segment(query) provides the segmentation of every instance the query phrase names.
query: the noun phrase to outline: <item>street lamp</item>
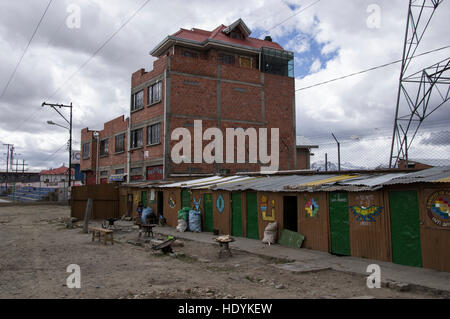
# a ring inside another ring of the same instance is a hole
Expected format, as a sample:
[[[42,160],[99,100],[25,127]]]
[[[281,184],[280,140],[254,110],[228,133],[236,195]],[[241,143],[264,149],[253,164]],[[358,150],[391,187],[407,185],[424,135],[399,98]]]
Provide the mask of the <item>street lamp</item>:
[[[71,165],[72,161],[72,111],[73,107],[72,103],[69,105],[58,104],[54,104],[43,102],[41,107],[48,106],[49,106],[55,110],[69,125],[69,127],[65,127],[61,125],[55,123],[51,121],[47,121],[48,124],[53,125],[59,126],[61,127],[69,130],[69,182],[68,184],[70,190],[71,187],[72,171]],[[65,108],[70,108],[70,120],[67,119],[56,107],[60,108],[58,109]]]
[[[58,126],[65,129],[70,130],[69,128],[59,124],[55,123],[52,121],[47,121],[47,124],[52,125]]]

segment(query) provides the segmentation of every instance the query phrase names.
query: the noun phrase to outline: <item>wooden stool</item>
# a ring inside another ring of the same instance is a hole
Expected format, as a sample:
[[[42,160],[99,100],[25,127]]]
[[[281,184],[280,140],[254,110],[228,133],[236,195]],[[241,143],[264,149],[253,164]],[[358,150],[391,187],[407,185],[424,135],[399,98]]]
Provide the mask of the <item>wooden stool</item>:
[[[112,230],[94,227],[95,228],[91,228],[92,234],[92,241],[94,241],[96,236],[99,240],[100,242],[101,238],[102,233],[104,236],[104,245],[106,245],[108,240],[110,241],[112,245],[114,244],[113,233],[113,231]]]

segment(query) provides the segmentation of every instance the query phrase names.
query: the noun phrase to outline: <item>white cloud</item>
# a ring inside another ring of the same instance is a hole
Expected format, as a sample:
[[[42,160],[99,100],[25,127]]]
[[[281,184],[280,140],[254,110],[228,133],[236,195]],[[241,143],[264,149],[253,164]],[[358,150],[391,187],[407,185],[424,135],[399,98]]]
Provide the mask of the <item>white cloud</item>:
[[[267,30],[294,14],[287,4],[297,4],[296,1],[261,0],[237,1],[177,1],[152,2],[141,12],[75,77],[64,86],[54,98],[55,102],[74,103],[75,132],[79,132],[83,127],[102,128],[104,122],[128,111],[131,73],[140,68],[150,69],[153,59],[147,53],[167,35],[177,31],[179,27],[211,29],[222,23],[230,23],[241,17],[252,30]],[[59,117],[53,110],[40,108],[40,104],[54,92],[116,29],[143,1],[126,1],[79,0],[82,17],[82,29],[67,29],[64,24],[67,6],[72,0],[54,1],[15,77],[7,93],[0,102],[0,138],[2,142],[14,143],[19,151],[36,168],[60,165],[66,156],[63,151],[46,164],[39,163],[68,140],[64,132],[58,132],[44,123],[48,120],[57,121]],[[368,29],[366,23],[368,15],[366,10],[371,0],[356,1],[322,1],[268,32],[276,42],[288,34],[301,34],[301,37],[283,43],[288,49],[301,53],[310,53],[311,38],[323,45],[321,53],[339,52],[333,59],[321,65],[317,56],[311,68],[311,74],[296,80],[296,88],[304,87],[401,58],[407,6],[405,1],[380,0],[382,24],[380,29]],[[298,135],[314,136],[351,130],[355,133],[371,131],[376,127],[388,127],[392,126],[399,71],[399,64],[296,93]],[[28,40],[46,4],[40,1],[24,0],[19,2],[8,1],[3,3],[0,13],[0,89],[4,85]],[[420,52],[449,44],[442,33],[450,28],[450,22],[446,14],[449,10],[450,4],[445,0],[438,9],[426,35]],[[416,59],[420,68],[448,56],[449,50]],[[445,111],[434,114],[430,119],[449,119]],[[312,61],[297,53],[296,60],[306,65]],[[34,116],[17,128],[30,115]]]

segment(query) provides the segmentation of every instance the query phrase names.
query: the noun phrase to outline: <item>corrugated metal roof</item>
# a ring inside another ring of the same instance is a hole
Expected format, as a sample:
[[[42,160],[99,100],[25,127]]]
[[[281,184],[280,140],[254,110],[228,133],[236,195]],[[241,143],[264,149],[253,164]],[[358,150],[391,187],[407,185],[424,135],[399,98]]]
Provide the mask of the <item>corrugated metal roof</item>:
[[[422,183],[435,183],[443,181],[444,182],[448,182],[448,178],[450,177],[450,166],[446,166],[442,167],[435,167],[421,171],[407,174],[403,176],[395,178],[390,181],[383,184],[384,185],[407,184],[424,182]]]
[[[212,177],[190,180],[174,183],[168,184],[160,187],[163,188],[174,188],[178,187],[187,188],[197,188],[206,187],[210,185],[213,185],[218,184],[236,179],[240,179],[246,176],[230,176],[226,177],[220,176],[212,176]]]
[[[305,184],[312,183],[321,180],[333,178],[338,175],[307,175],[303,176],[299,175],[290,175],[288,176],[270,176],[260,177],[252,179],[247,179],[226,184],[212,188],[216,190],[236,191],[249,190],[262,191],[275,192],[288,191],[292,191],[289,187],[293,185],[295,186]]]
[[[243,175],[227,176],[229,177],[216,176],[168,184],[158,186],[162,188],[177,188],[206,189],[230,191],[243,191],[247,190],[273,192],[293,192],[344,191],[354,192],[363,191],[371,191],[379,189],[385,185],[402,184],[425,182],[450,182],[450,167],[436,167],[427,170],[411,173],[370,173],[363,175],[354,174],[338,175],[340,174],[292,175],[247,176]]]
[[[234,183],[250,179],[254,179],[255,177],[242,176],[238,175],[240,176],[234,176],[224,177],[221,179],[216,181],[198,185],[196,185],[192,188],[193,190],[200,189],[211,189],[218,186],[219,185],[223,185],[227,184]]]
[[[373,187],[381,185],[395,178],[401,177],[407,174],[405,173],[393,173],[395,174],[391,174],[369,175],[365,175],[355,179],[342,181],[337,184],[339,185],[360,186],[364,186]]]

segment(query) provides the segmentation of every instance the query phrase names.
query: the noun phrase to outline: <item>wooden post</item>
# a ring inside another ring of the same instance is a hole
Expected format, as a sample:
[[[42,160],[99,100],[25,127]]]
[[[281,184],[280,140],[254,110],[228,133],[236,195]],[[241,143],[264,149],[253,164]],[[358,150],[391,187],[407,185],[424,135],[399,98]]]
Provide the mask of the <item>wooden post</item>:
[[[83,231],[84,233],[88,233],[88,224],[90,216],[91,211],[92,209],[92,205],[93,201],[92,198],[89,198],[87,202],[86,210],[85,215]]]

